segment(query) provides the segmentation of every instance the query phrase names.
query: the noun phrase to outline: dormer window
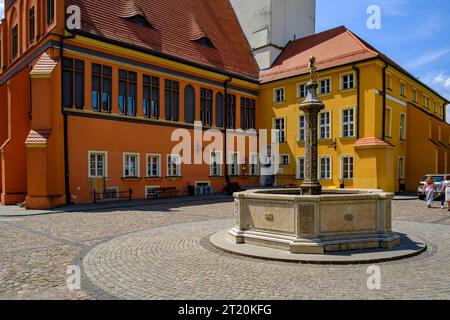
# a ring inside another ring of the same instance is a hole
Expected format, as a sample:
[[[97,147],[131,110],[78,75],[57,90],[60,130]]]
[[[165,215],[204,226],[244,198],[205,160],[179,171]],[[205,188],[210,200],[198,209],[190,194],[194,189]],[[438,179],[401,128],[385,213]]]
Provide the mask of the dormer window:
[[[195,16],[191,16],[190,23],[190,40],[204,46],[214,48],[214,46],[212,42],[197,20]]]
[[[120,17],[128,21],[138,25],[141,26],[149,28],[154,28],[154,27],[149,21],[145,15],[145,14],[136,1],[137,0],[125,0],[122,7],[123,11]]]
[[[149,28],[153,28],[153,27],[144,16],[140,15],[135,15],[135,16],[124,18],[127,20],[131,22],[140,26],[146,27]]]
[[[214,48],[214,46],[210,39],[206,37],[202,37],[196,40],[193,41],[201,45],[209,47]]]

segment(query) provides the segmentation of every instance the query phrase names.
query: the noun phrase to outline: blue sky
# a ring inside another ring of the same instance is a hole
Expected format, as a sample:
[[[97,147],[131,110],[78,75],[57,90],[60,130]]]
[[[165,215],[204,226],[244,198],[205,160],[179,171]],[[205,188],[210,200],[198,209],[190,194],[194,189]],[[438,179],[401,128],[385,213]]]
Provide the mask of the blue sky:
[[[317,0],[317,33],[340,25],[344,25],[402,66],[414,75],[450,100],[450,1],[446,0],[344,0]],[[366,23],[368,18],[367,9],[371,5],[378,5],[381,10],[381,30],[369,30]]]

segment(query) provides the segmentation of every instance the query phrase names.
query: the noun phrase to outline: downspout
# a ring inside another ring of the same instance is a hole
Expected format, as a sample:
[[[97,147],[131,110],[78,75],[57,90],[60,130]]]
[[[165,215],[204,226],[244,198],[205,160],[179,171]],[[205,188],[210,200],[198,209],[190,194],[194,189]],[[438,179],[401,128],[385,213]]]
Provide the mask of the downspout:
[[[69,39],[74,39],[75,35],[71,33],[68,35],[61,36],[60,41],[60,49],[61,69],[60,74],[61,72],[61,110],[63,117],[63,124],[64,146],[64,165],[65,183],[66,203],[68,206],[71,202],[70,186],[69,167],[69,163],[68,140],[68,117],[64,110],[63,103],[64,83],[63,70],[64,48],[64,40]]]
[[[227,131],[228,129],[226,123],[227,125],[227,111],[226,113],[227,107],[228,86],[228,84],[233,80],[232,76],[228,76],[230,77],[224,81],[224,102],[223,109],[224,115],[223,120],[225,129],[224,146],[224,152],[223,152],[225,159],[225,178],[226,184],[227,186],[231,184],[228,167],[228,161],[227,146],[228,148],[227,141]]]
[[[353,71],[354,69],[356,74],[357,96],[357,113],[356,132],[356,140],[359,140],[360,136],[360,69],[355,65],[357,64],[353,64]]]
[[[383,80],[382,78],[383,86],[383,101],[382,120],[382,140],[385,141],[386,137],[385,130],[386,132],[386,108],[387,104],[386,81],[386,70],[387,70],[389,66],[386,62],[384,69],[383,67]]]

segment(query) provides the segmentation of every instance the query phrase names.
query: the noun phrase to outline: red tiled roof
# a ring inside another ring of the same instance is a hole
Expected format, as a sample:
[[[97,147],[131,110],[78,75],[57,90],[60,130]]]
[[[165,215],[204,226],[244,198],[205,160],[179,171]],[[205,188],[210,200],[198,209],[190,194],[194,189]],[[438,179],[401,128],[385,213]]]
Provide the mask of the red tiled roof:
[[[383,146],[388,147],[392,147],[392,144],[391,144],[380,139],[375,137],[367,137],[369,138],[364,138],[360,139],[355,143],[354,147],[357,148],[372,147]]]
[[[52,73],[57,64],[57,62],[52,59],[48,54],[44,52],[40,57],[33,67],[31,72],[29,73],[32,75],[47,75]]]
[[[199,65],[253,80],[257,81],[259,76],[259,70],[248,43],[229,0],[126,0],[126,10],[123,9],[124,0],[66,0],[66,5],[76,5],[80,7],[82,20],[81,34],[86,34],[112,41],[173,57]],[[140,11],[154,28],[149,28],[135,24],[123,18],[124,14],[141,14]],[[206,46],[193,41],[205,36],[209,38],[214,47]]]
[[[332,29],[300,39],[288,43],[288,44],[270,69],[261,72],[260,79],[264,83],[307,73],[308,63],[310,56],[315,56],[318,70],[325,69],[377,57],[387,59],[387,57],[382,54],[366,42],[358,37],[345,27],[343,26]],[[391,64],[393,64],[397,67],[400,67],[392,61],[388,59]]]
[[[51,129],[39,129],[35,130],[31,130],[25,142],[25,144],[46,144],[49,137],[51,133]]]

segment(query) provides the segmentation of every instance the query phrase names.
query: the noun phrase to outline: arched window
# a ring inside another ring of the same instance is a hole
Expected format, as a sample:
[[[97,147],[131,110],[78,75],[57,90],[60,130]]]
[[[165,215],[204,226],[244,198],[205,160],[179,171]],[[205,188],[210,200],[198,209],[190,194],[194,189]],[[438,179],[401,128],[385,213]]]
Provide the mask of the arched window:
[[[224,113],[224,101],[223,94],[219,92],[216,96],[216,127],[224,127],[224,121],[223,123]]]
[[[46,9],[47,25],[49,25],[54,21],[55,13],[55,4],[54,0],[47,0],[46,3]]]
[[[185,102],[184,109],[185,121],[188,123],[194,123],[195,119],[195,92],[194,88],[190,85],[187,85],[185,89]]]

